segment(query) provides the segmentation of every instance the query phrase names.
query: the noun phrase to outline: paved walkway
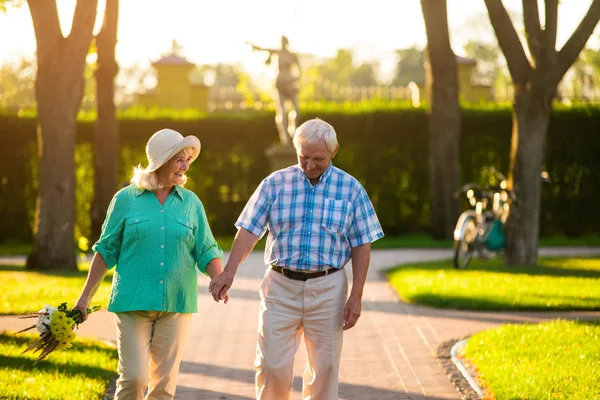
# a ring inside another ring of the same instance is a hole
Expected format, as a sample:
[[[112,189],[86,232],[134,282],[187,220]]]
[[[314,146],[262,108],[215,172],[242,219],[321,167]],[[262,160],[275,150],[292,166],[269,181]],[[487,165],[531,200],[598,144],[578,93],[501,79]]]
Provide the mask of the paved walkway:
[[[418,261],[448,259],[451,255],[450,250],[378,250],[372,252],[372,260],[363,300],[363,314],[357,326],[345,333],[340,376],[340,399],[381,400],[422,400],[461,399],[433,356],[438,345],[444,341],[463,337],[506,322],[544,321],[556,318],[598,318],[600,313],[589,312],[575,313],[511,313],[440,310],[402,303],[381,274],[383,270],[397,264]],[[240,269],[230,293],[230,301],[227,305],[214,303],[207,291],[208,279],[201,276],[199,284],[199,313],[194,316],[179,377],[176,399],[221,399],[238,400],[254,398],[254,371],[253,364],[259,300],[258,290],[264,270],[261,252],[253,252]],[[113,314],[100,311],[81,326],[78,334],[115,341]],[[294,399],[301,399],[301,377],[306,358],[302,347],[298,353],[295,366]],[[600,248],[590,249],[542,249],[542,255],[600,255]],[[0,317],[0,330],[16,330],[23,327],[23,321],[12,317]]]

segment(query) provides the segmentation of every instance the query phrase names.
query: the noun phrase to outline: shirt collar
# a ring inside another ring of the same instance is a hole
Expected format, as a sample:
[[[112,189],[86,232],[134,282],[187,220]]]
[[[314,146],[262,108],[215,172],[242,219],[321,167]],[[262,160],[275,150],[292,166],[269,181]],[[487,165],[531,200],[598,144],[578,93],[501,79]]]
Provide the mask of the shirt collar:
[[[175,185],[174,188],[174,193],[176,193],[182,201],[183,199],[183,188],[178,185]]]
[[[174,188],[173,192],[177,194],[180,199],[183,200],[183,190],[179,185],[175,185]],[[142,194],[147,190],[145,189],[141,189],[136,186],[134,186],[134,193],[136,197],[140,196]]]
[[[324,183],[328,179],[332,172],[333,168],[333,166],[331,160],[328,167],[325,171],[319,178],[319,180],[317,183],[323,182]],[[299,165],[296,164],[295,166],[298,172],[302,176],[305,181],[312,185],[309,179],[306,175],[302,170]]]

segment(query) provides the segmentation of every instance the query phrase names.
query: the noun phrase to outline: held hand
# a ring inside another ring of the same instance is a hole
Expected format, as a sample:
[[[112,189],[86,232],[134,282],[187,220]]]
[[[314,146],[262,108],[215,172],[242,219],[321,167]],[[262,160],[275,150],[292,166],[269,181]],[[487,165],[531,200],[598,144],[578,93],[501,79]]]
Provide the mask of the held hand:
[[[79,299],[75,305],[72,309],[75,310],[79,310],[81,313],[82,317],[82,321],[86,320],[88,316],[88,314],[86,310],[89,304],[89,300],[86,298],[79,298]]]
[[[213,279],[211,281],[209,285],[209,291],[212,295],[214,300],[217,302],[224,300],[225,304],[228,302],[228,297],[227,292],[232,285],[234,277],[234,275],[225,270],[219,275]]]
[[[344,321],[343,330],[347,330],[353,327],[357,322],[361,314],[361,299],[357,297],[350,296],[347,301],[344,308]]]

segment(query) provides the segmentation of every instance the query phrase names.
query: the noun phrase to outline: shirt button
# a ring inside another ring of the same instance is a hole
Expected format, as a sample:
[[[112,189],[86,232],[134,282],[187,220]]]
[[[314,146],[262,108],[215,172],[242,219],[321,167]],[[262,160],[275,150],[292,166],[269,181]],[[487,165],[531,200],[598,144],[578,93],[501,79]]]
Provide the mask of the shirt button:
[[[162,228],[161,226],[161,230],[164,230],[165,229],[164,225]]]
[[[160,265],[163,266],[164,266],[164,262],[161,262]]]
[[[310,210],[309,213],[312,213],[312,210]]]
[[[163,210],[162,208],[160,211],[161,213],[165,211]]]
[[[135,219],[135,222],[139,222],[139,220],[137,219]]]
[[[162,248],[164,248],[164,245],[159,246]]]
[[[161,281],[159,281],[160,284],[164,284],[163,283],[162,279]]]

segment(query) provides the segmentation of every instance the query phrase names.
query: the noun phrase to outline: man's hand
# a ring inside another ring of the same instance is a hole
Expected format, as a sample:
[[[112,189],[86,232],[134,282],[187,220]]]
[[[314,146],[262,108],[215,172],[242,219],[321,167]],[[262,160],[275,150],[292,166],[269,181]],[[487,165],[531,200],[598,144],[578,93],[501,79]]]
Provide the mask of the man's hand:
[[[213,279],[211,281],[209,285],[209,291],[212,295],[214,300],[217,302],[224,300],[225,305],[228,301],[228,297],[227,292],[231,287],[234,279],[234,274],[226,270],[223,271],[223,272]]]
[[[343,330],[347,330],[353,327],[357,322],[361,314],[361,298],[351,295],[348,299],[345,305],[344,310],[344,321]]]

